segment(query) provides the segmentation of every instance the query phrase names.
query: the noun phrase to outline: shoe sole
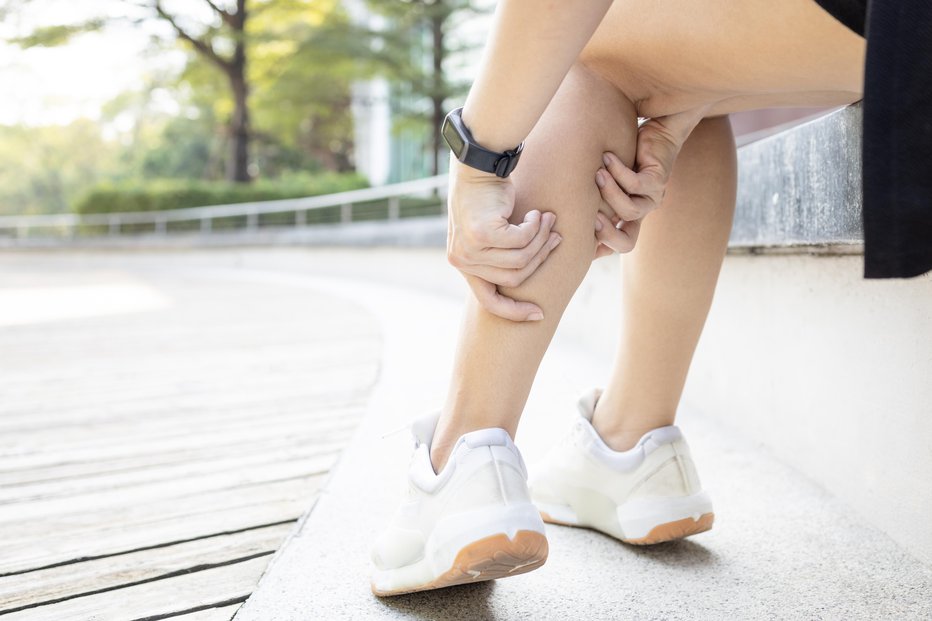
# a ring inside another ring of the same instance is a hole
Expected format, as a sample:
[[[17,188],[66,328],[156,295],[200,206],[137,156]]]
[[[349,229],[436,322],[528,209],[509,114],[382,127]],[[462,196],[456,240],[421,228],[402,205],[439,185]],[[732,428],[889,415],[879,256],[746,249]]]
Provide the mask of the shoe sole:
[[[676,540],[711,530],[714,522],[714,513],[706,513],[695,519],[690,517],[661,524],[653,527],[646,536],[638,538],[620,538],[623,542],[634,545],[652,545]],[[540,514],[543,521],[548,523],[567,526],[591,528],[582,524],[576,524],[552,518],[548,513],[541,510]]]
[[[372,592],[379,597],[392,596],[508,577],[529,572],[542,566],[547,558],[549,549],[546,537],[539,532],[527,530],[518,530],[513,539],[502,533],[486,537],[473,542],[459,550],[450,569],[431,581],[417,587],[404,589],[383,591],[372,585]]]

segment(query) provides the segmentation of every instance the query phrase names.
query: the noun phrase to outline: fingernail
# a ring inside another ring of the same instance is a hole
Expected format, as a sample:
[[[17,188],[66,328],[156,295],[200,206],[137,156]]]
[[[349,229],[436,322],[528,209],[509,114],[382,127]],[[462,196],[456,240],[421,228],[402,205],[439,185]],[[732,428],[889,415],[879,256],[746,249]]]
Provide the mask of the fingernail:
[[[528,315],[527,320],[532,321],[539,321],[543,319],[544,318],[542,313],[538,312],[535,312]]]
[[[603,153],[602,159],[605,166],[607,167],[611,165],[611,159],[608,153]]]
[[[556,247],[562,241],[562,237],[559,235],[555,235],[553,239],[551,241],[551,247]]]
[[[603,226],[600,220],[597,218],[595,222],[595,229],[597,232],[602,230]]]
[[[604,187],[606,182],[603,176],[603,174],[602,169],[601,169],[597,171],[596,176],[596,182],[599,187]]]

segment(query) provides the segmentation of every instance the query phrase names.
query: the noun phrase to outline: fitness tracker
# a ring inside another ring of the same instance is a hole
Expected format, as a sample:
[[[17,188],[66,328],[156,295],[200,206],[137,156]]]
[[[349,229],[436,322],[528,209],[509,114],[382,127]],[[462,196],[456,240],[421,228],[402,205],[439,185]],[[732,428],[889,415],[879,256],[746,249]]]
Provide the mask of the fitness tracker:
[[[486,149],[476,143],[462,119],[462,107],[450,111],[444,120],[441,133],[458,161],[481,171],[491,173],[502,178],[508,177],[517,165],[524,146],[523,142],[514,149],[502,152],[497,152]]]

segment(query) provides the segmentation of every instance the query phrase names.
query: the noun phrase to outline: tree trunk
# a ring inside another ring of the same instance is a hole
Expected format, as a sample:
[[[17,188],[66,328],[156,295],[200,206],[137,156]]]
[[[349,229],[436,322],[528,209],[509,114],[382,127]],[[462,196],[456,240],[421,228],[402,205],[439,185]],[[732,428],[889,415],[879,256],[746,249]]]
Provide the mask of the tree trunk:
[[[236,182],[248,182],[252,180],[249,171],[249,146],[250,140],[248,98],[248,86],[243,76],[230,76],[231,87],[234,97],[234,111],[230,123],[230,151],[227,166],[227,179]]]
[[[236,182],[250,182],[249,163],[250,134],[248,101],[249,91],[246,75],[247,63],[245,44],[246,0],[237,0],[237,11],[234,17],[234,35],[236,39],[234,52],[228,75],[234,99],[234,111],[230,123],[230,157],[227,167],[227,179]]]
[[[436,12],[431,15],[431,24],[433,43],[433,65],[432,114],[432,174],[437,176],[440,172],[440,154],[444,145],[441,132],[441,126],[445,116],[444,105],[446,98],[446,86],[443,71],[443,62],[445,53],[443,25],[448,15]]]

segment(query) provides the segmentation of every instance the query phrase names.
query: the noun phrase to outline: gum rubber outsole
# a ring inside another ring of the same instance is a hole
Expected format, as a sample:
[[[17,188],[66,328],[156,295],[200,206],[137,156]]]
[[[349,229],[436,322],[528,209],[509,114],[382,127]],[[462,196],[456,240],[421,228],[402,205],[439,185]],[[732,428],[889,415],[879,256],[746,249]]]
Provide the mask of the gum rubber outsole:
[[[714,513],[706,513],[695,519],[689,517],[655,526],[646,536],[634,539],[620,539],[624,542],[633,545],[649,545],[673,541],[711,530],[714,522]],[[554,519],[541,510],[540,515],[544,522],[561,525],[588,528],[586,525],[574,524]]]
[[[445,572],[432,581],[414,588],[380,591],[372,584],[372,592],[379,597],[398,595],[490,580],[522,574],[541,567],[546,561],[548,554],[548,544],[545,536],[537,531],[519,530],[512,540],[504,533],[490,536],[473,542],[459,551],[450,569]]]

